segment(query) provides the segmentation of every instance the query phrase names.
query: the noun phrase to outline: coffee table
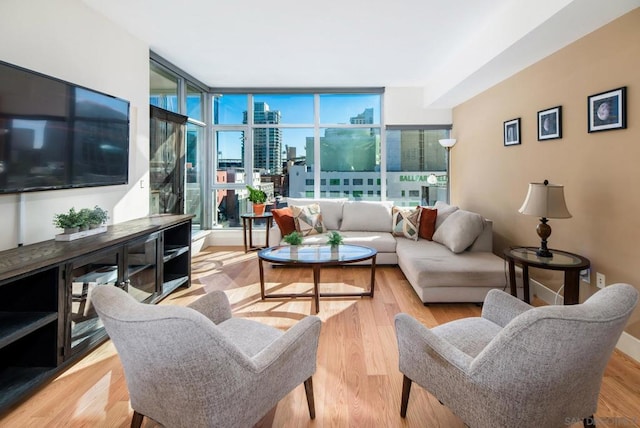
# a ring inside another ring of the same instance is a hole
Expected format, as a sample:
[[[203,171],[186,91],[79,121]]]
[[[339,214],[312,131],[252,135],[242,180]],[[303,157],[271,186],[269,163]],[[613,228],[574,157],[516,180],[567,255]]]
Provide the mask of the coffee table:
[[[315,302],[315,312],[319,313],[319,297],[357,297],[361,296],[374,297],[375,273],[377,250],[368,247],[353,245],[339,245],[336,249],[328,245],[302,245],[294,246],[285,245],[267,248],[258,252],[261,294],[262,299],[290,297],[311,297]],[[343,265],[371,259],[371,277],[369,290],[359,293],[323,293],[319,292],[320,272],[321,267]],[[312,267],[313,273],[314,288],[312,293],[272,293],[268,295],[265,291],[264,272],[263,261],[275,264],[294,266]]]

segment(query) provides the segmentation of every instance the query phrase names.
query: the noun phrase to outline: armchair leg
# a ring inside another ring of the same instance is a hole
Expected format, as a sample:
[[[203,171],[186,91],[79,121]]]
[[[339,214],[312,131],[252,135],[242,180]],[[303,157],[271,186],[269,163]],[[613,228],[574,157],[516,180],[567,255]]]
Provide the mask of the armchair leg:
[[[593,415],[590,416],[590,417],[583,419],[583,424],[584,428],[596,428],[596,425],[595,420]]]
[[[141,414],[134,410],[134,413],[131,422],[131,428],[140,428],[143,420],[145,416]]]
[[[314,395],[313,390],[312,377],[309,377],[304,383],[305,391],[307,399],[310,419],[315,419],[315,410]]]
[[[409,397],[412,383],[412,380],[405,375],[403,375],[403,385],[402,389],[401,408],[400,413],[402,418],[406,417],[408,402]]]

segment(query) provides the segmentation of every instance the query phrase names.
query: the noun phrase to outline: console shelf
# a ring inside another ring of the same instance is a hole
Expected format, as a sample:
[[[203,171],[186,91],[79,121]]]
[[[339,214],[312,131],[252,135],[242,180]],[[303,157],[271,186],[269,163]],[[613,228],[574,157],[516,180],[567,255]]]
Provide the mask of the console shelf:
[[[57,312],[0,312],[0,349],[8,345],[49,323],[57,320],[58,316]]]
[[[149,303],[156,303],[181,286],[190,287],[191,229],[192,215],[159,215],[133,220],[108,227],[106,232],[79,240],[69,241],[52,240],[0,252],[0,413],[4,413],[44,383],[50,380],[108,338],[91,302],[92,289],[102,286],[118,286],[138,300]]]

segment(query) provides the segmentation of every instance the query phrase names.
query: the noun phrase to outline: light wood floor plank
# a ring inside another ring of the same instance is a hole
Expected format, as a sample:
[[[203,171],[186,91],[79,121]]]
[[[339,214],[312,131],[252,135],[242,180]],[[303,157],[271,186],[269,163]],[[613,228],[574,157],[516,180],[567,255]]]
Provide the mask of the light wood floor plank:
[[[376,289],[374,298],[321,298],[319,315],[323,322],[317,359],[318,369],[313,378],[317,419],[310,421],[303,386],[299,386],[279,403],[273,416],[273,427],[431,427],[456,428],[465,426],[460,420],[418,385],[413,384],[406,420],[399,416],[402,376],[399,371],[394,316],[399,312],[407,312],[429,327],[459,318],[480,315],[481,308],[472,304],[436,304],[424,307],[398,267],[380,265],[376,271]],[[128,427],[133,413],[128,400],[128,393],[120,360],[111,342],[106,342],[0,419],[0,427]],[[234,315],[254,319],[285,330],[313,311],[310,298],[261,300],[256,253],[245,254],[239,247],[210,247],[194,257],[192,263],[192,288],[177,290],[160,304],[186,305],[213,290],[224,290],[231,300]],[[599,426],[637,426],[640,422],[640,365],[616,350],[605,372],[598,410]],[[367,267],[349,266],[321,270],[321,280],[327,288],[338,289],[368,288],[370,271]],[[299,268],[265,267],[266,281],[275,289],[309,290],[312,286],[311,269]],[[159,424],[145,417],[143,428],[158,428]]]

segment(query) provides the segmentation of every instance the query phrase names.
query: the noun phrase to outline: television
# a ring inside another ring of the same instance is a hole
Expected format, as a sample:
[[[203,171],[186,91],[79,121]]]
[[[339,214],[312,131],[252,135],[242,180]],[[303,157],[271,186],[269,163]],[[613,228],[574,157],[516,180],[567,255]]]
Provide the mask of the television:
[[[0,194],[123,184],[128,184],[129,146],[129,102],[125,100],[0,61]]]

